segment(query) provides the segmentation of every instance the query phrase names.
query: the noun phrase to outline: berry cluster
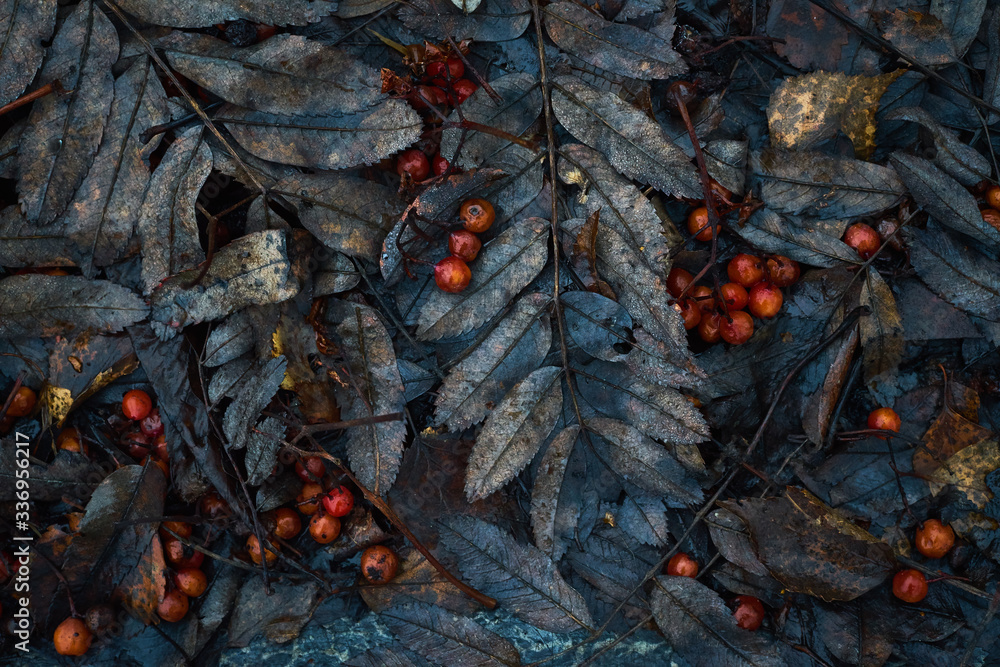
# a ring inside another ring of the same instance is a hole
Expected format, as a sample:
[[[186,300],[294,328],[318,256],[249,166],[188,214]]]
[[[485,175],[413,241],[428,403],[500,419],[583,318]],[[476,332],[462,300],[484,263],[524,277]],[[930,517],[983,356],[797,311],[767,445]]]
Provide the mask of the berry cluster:
[[[677,300],[674,306],[681,315],[686,329],[697,329],[699,336],[707,343],[715,343],[721,340],[734,345],[742,344],[750,338],[754,330],[753,316],[762,319],[773,318],[781,309],[783,302],[782,288],[795,284],[800,274],[798,262],[779,255],[767,256],[763,259],[741,252],[728,263],[727,272],[730,282],[723,284],[716,293],[710,287],[693,284],[694,276],[684,269],[675,266],[667,277],[667,289]]]
[[[739,595],[729,603],[738,626],[749,631],[757,630],[761,625],[765,616],[765,611],[762,603],[758,598],[747,595]],[[678,552],[668,562],[666,568],[666,575],[696,578],[699,571],[699,564],[687,554],[683,552]]]
[[[467,288],[471,280],[472,274],[468,263],[475,259],[481,248],[481,242],[478,235],[488,230],[495,220],[495,211],[487,200],[475,198],[464,201],[459,208],[459,218],[463,228],[452,231],[449,235],[449,250],[451,254],[434,265],[434,276],[437,286],[445,292],[458,293]]]

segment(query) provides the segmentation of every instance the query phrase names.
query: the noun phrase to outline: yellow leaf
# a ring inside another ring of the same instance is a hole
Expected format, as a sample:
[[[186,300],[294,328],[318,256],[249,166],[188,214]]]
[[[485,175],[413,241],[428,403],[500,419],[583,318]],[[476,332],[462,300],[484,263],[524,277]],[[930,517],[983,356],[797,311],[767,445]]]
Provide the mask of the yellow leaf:
[[[955,485],[978,509],[983,509],[993,496],[986,483],[985,477],[1000,466],[1000,449],[995,439],[990,439],[964,448],[946,460],[938,470],[934,472],[929,481],[932,493],[936,495],[943,489],[943,485]]]

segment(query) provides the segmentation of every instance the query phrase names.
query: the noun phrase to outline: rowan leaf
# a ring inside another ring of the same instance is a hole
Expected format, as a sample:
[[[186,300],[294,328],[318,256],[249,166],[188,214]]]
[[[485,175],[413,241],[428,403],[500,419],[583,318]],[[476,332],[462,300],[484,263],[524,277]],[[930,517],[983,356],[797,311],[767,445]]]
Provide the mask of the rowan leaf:
[[[271,359],[266,363],[256,369],[254,373],[245,378],[235,395],[233,403],[227,408],[222,425],[228,440],[228,448],[236,450],[244,448],[252,434],[252,430],[262,410],[268,405],[280,386],[288,363],[282,355]]]
[[[553,438],[540,461],[532,487],[530,515],[535,544],[541,551],[557,562],[567,548],[567,544],[557,532],[560,514],[576,511],[559,502],[570,457],[580,432],[580,425],[565,427]]]
[[[468,39],[478,42],[502,42],[515,39],[524,32],[531,20],[531,6],[529,0],[459,0],[450,4],[428,0],[414,0],[400,8],[400,17],[411,30],[435,39],[446,39],[451,37],[457,40]]]
[[[630,346],[628,334],[632,326],[632,318],[624,308],[616,302],[608,298],[592,292],[574,291],[565,294],[561,297],[567,332],[576,344],[593,357],[607,361],[620,361],[624,359]]]
[[[1000,321],[1000,263],[968,246],[957,241],[947,232],[933,223],[928,223],[926,230],[911,228],[907,232],[910,243],[911,262],[919,277],[935,293],[950,304],[973,315],[995,322]]]
[[[205,2],[198,0],[179,0],[166,4],[153,0],[119,0],[115,3],[125,11],[149,23],[182,28],[197,28],[242,19],[267,25],[282,26],[292,25],[301,26],[316,22],[336,9],[337,3],[326,0],[217,0],[213,2]]]
[[[864,348],[863,364],[865,380],[869,381],[882,374],[893,374],[903,357],[904,343],[904,328],[892,290],[874,267],[869,266],[861,287],[860,304],[869,308],[870,314],[861,317],[860,322],[861,341]]]
[[[5,0],[0,9],[0,30],[5,36],[0,52],[0,106],[7,104],[20,96],[31,82],[41,65],[44,54],[43,42],[48,40],[55,26],[58,5],[57,0],[37,0],[25,2],[18,0]]]
[[[380,613],[380,618],[386,622],[391,632],[412,651],[438,664],[483,667],[502,665],[516,666],[521,664],[519,653],[510,641],[486,629],[469,618],[456,615],[436,605],[421,603],[413,603],[393,607]]]
[[[808,218],[800,218],[781,215],[766,207],[754,213],[744,226],[736,225],[729,228],[735,234],[763,252],[783,255],[802,263],[823,267],[833,267],[845,262],[856,264],[861,261],[857,252],[838,238],[830,235],[812,225]]]

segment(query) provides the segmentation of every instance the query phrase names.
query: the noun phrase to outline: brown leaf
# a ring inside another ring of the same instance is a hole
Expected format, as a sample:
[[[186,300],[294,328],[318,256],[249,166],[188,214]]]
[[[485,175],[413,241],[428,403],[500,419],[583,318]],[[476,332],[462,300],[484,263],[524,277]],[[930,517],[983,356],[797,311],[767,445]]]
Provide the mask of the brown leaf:
[[[608,284],[599,277],[596,267],[596,252],[597,236],[600,214],[600,208],[590,214],[576,236],[573,246],[573,251],[570,257],[571,264],[587,290],[600,294],[612,300],[616,299],[614,292]]]
[[[776,0],[770,4],[766,30],[767,35],[783,40],[774,44],[775,53],[786,58],[792,65],[803,70],[836,70],[841,57],[843,47],[847,45],[849,34],[848,29],[834,17],[806,0]]]
[[[991,438],[964,448],[946,460],[931,476],[931,490],[935,495],[942,490],[941,484],[954,485],[965,497],[979,509],[983,509],[994,496],[984,477],[1000,469],[1000,450],[996,437],[991,434]]]
[[[955,411],[952,407],[945,405],[941,412],[923,435],[923,445],[915,450],[913,456],[913,471],[922,476],[930,476],[954,455],[966,448],[994,439],[993,432],[977,424]]]
[[[871,77],[861,75],[849,76],[841,72],[818,72],[802,75],[785,80],[772,95],[768,108],[768,116],[772,145],[777,148],[808,148],[834,135],[837,130],[842,130],[853,141],[856,156],[865,160],[875,148],[875,118],[881,96],[892,82],[906,70],[899,69],[893,72]]]
[[[49,362],[50,373],[45,387],[40,398],[48,411],[47,418],[59,428],[71,409],[115,380],[134,371],[139,364],[128,337],[95,336],[84,334],[76,337],[60,337],[55,340]]]
[[[904,345],[903,326],[892,290],[874,267],[869,266],[861,288],[860,304],[869,308],[871,313],[860,318],[860,327],[861,341],[864,349],[863,360],[865,382],[869,383],[880,375],[889,378],[893,377],[902,358]]]

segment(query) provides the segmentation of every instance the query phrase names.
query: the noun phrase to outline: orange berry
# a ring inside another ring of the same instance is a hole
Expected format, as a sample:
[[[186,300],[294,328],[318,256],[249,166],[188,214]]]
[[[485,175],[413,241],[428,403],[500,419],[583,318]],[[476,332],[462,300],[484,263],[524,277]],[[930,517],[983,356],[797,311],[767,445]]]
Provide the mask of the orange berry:
[[[675,298],[679,297],[688,287],[693,281],[693,274],[686,270],[678,267],[673,267],[667,278],[666,284],[668,292]]]
[[[750,631],[754,631],[758,629],[762,623],[765,616],[765,611],[761,602],[758,598],[747,595],[740,595],[735,598],[734,616],[739,627]]]
[[[855,223],[848,227],[843,237],[843,241],[849,246],[855,249],[862,259],[868,259],[877,251],[881,244],[881,240],[876,230],[868,225],[861,223]]]
[[[696,239],[700,241],[710,241],[713,237],[713,231],[709,224],[709,219],[707,207],[702,206],[694,209],[690,212],[687,218],[687,228],[689,233]]]
[[[495,219],[495,212],[491,204],[487,200],[475,198],[467,200],[462,203],[459,212],[459,217],[466,229],[471,232],[478,233],[484,232],[491,227]]]
[[[354,505],[354,497],[350,490],[346,487],[342,485],[330,490],[327,495],[323,498],[323,506],[326,512],[334,517],[343,517],[350,513]]]
[[[787,287],[795,283],[798,279],[800,275],[800,269],[799,264],[795,261],[783,256],[777,255],[766,259],[766,268],[769,280],[779,287]]]
[[[296,463],[294,468],[297,475],[304,483],[320,481],[324,477],[326,470],[324,462],[321,457],[306,457]]]
[[[907,569],[899,571],[894,577],[892,586],[893,594],[898,598],[906,602],[913,603],[919,602],[925,598],[928,592],[928,584],[924,575],[920,571],[913,569]]]
[[[274,533],[277,537],[287,540],[294,539],[301,531],[302,525],[299,513],[290,508],[278,508],[273,515],[275,524]]]
[[[467,288],[471,281],[472,273],[466,262],[457,256],[452,255],[441,260],[434,267],[434,278],[437,285],[443,292],[458,293]]]
[[[666,571],[668,575],[689,577],[693,578],[697,576],[699,569],[698,563],[685,553],[681,552],[676,554],[668,561]]]
[[[733,282],[723,284],[720,288],[722,298],[729,310],[741,310],[747,306],[748,300],[748,294],[746,289],[742,285]]]
[[[729,313],[729,319],[723,317],[720,322],[720,334],[722,339],[726,342],[733,345],[739,345],[744,343],[752,336],[754,328],[753,320],[750,314],[744,311],[734,311]]]
[[[191,524],[185,522],[175,521],[164,521],[161,525],[177,534],[177,535],[186,539],[192,536],[193,528]],[[168,536],[171,534],[162,531],[162,534]]]
[[[868,415],[867,425],[869,429],[877,429],[898,432],[901,426],[901,420],[898,414],[892,409],[888,407],[882,407],[874,410]]]
[[[87,453],[80,437],[79,430],[74,427],[69,427],[62,430],[56,438],[56,445],[62,450],[80,453]]]
[[[177,589],[189,597],[198,597],[206,591],[208,586],[208,582],[206,574],[200,569],[196,568],[182,568],[174,574],[174,583]]]
[[[312,515],[318,510],[323,494],[323,488],[321,484],[311,483],[304,483],[297,499],[298,510],[303,514],[308,515]]]
[[[700,323],[702,315],[702,311],[691,299],[685,298],[674,304],[674,308],[679,312],[682,318],[685,329],[689,330],[695,327]]]
[[[189,603],[188,596],[179,590],[175,589],[167,593],[157,607],[157,613],[164,621],[171,622],[177,622],[184,618],[188,611],[189,607]]]
[[[123,414],[129,419],[135,421],[141,420],[147,417],[152,409],[152,401],[149,395],[145,391],[139,390],[132,390],[123,395],[122,406]]]
[[[165,558],[171,565],[177,568],[199,567],[204,560],[205,554],[186,545],[176,538],[168,534],[161,537],[162,544]]]
[[[92,634],[82,619],[74,618],[68,618],[57,626],[53,638],[55,650],[61,655],[78,656],[85,654],[91,645],[92,639]]]
[[[1000,185],[992,185],[986,190],[985,197],[986,201],[989,206],[994,209],[1000,209]]]
[[[708,343],[714,343],[719,341],[721,337],[720,329],[721,317],[718,313],[711,312],[709,313],[703,313],[701,320],[698,326],[698,333],[702,340]]]
[[[478,254],[482,246],[481,242],[476,234],[465,229],[461,229],[450,232],[449,236],[449,251],[456,257],[466,262],[470,262],[474,260]]]
[[[764,265],[758,257],[744,253],[739,253],[731,260],[727,266],[727,273],[730,281],[738,284],[747,289],[764,279],[765,273]]]
[[[247,549],[252,561],[259,566],[266,559],[268,566],[272,566],[277,560],[277,553],[269,549],[262,549],[261,545],[256,535],[250,535],[247,541]],[[271,548],[275,550],[277,549],[276,545],[271,545]]]
[[[310,521],[309,530],[310,534],[315,541],[321,544],[327,544],[335,540],[339,536],[341,529],[341,523],[339,518],[323,513],[316,513]]]
[[[921,554],[929,558],[940,558],[947,554],[955,542],[955,534],[953,529],[949,526],[936,519],[929,519],[920,525],[916,533],[916,547]]]
[[[376,545],[365,550],[361,557],[361,572],[365,579],[374,584],[382,584],[392,580],[396,575],[399,565],[398,556],[390,549],[381,545]]]
[[[34,409],[37,403],[37,396],[34,390],[22,385],[15,393],[7,412],[7,416],[12,417],[24,417],[29,415]]]
[[[753,286],[750,290],[748,296],[748,307],[750,312],[755,316],[764,319],[774,317],[781,309],[783,302],[783,296],[781,290],[776,286],[766,281],[762,281]]]

